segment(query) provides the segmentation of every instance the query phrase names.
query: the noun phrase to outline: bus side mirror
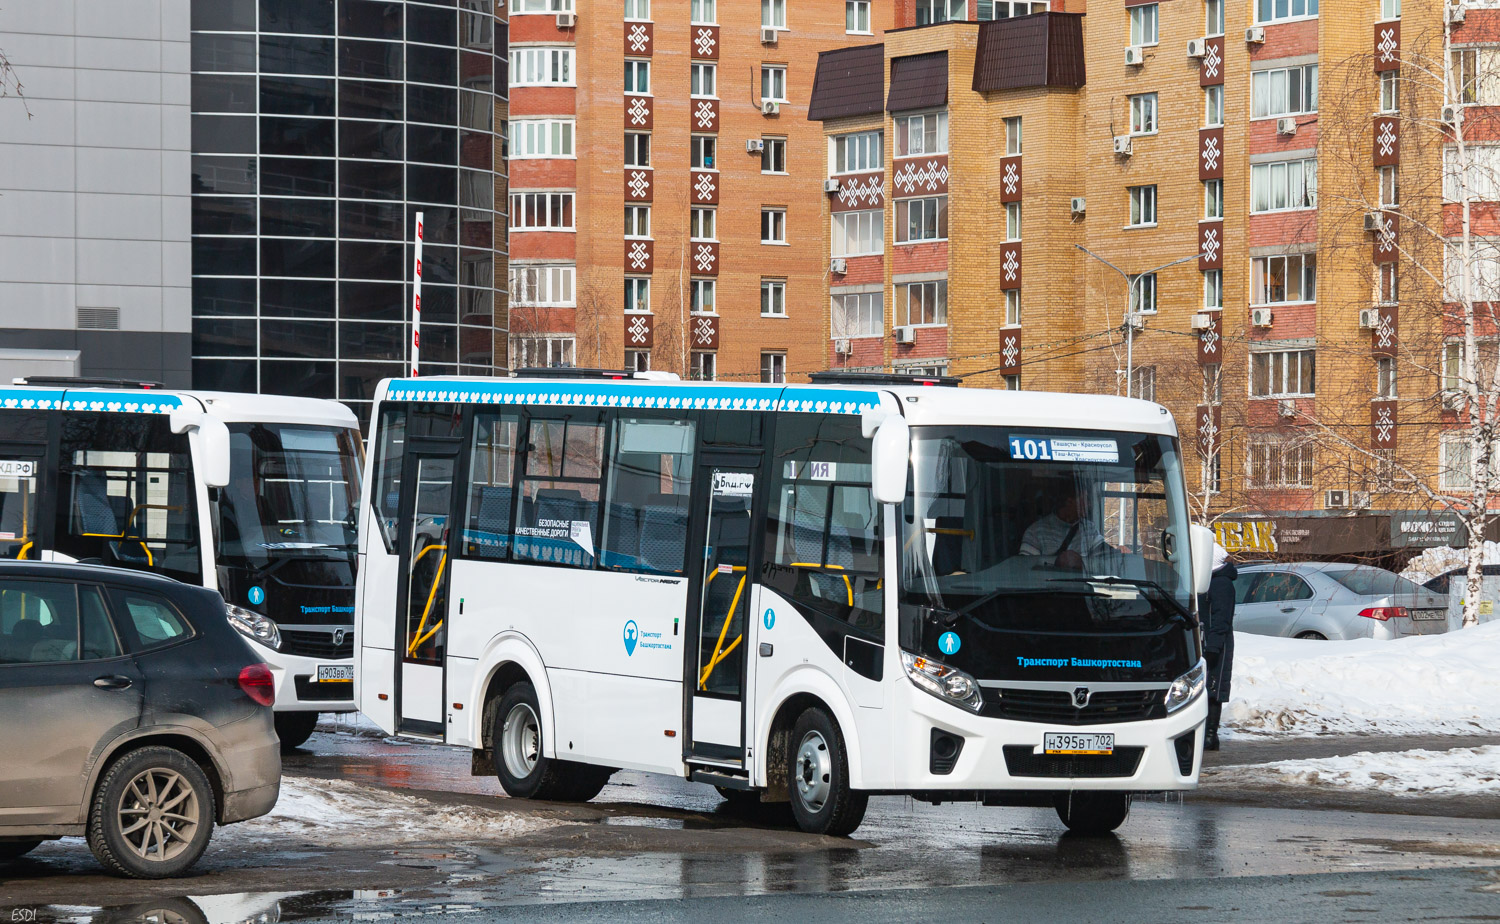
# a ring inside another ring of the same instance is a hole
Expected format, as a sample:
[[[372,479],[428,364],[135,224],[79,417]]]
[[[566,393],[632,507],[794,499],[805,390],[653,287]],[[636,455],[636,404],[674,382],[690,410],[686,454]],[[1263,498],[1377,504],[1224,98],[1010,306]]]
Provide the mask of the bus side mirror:
[[[1214,547],[1216,539],[1214,531],[1205,527],[1195,524],[1190,526],[1191,559],[1193,568],[1194,584],[1194,593],[1199,595],[1209,592],[1213,568]]]
[[[906,420],[898,415],[891,415],[881,421],[873,436],[872,451],[872,494],[877,502],[883,504],[899,504],[904,500],[907,486],[910,449],[910,431]]]
[[[178,408],[172,412],[170,422],[173,433],[187,433],[201,480],[208,488],[226,487],[230,479],[230,436],[226,425],[216,417],[184,408]]]

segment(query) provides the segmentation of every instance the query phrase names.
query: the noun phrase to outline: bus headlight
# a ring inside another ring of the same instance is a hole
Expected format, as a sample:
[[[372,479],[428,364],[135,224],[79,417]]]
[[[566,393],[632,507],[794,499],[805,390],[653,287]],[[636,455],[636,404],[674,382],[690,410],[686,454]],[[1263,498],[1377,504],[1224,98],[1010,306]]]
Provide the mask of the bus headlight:
[[[266,616],[226,602],[226,615],[231,626],[248,638],[273,649],[279,649],[281,642],[279,629],[275,622]]]
[[[1166,712],[1171,713],[1193,701],[1204,690],[1206,682],[1206,661],[1201,660],[1190,670],[1174,680],[1165,696]]]
[[[902,665],[908,677],[916,686],[933,695],[977,713],[982,709],[983,701],[979,686],[973,677],[959,669],[902,650],[901,655]]]

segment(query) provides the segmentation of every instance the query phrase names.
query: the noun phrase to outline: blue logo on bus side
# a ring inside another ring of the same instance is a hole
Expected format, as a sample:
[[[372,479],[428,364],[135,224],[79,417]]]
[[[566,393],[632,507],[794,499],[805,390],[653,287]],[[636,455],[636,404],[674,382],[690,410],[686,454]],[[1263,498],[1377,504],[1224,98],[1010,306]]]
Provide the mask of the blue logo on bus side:
[[[938,644],[941,651],[947,655],[953,655],[960,649],[961,645],[960,637],[955,633],[951,631],[942,634],[939,639]]]
[[[259,605],[265,601],[265,591],[260,585],[252,585],[247,592],[247,599],[253,605]]]
[[[632,656],[638,642],[639,632],[637,624],[634,620],[630,620],[625,624],[623,634],[624,646],[628,656]]]
[[[771,630],[774,626],[776,619],[775,614],[773,609],[767,608],[763,615],[763,623],[766,630]]]

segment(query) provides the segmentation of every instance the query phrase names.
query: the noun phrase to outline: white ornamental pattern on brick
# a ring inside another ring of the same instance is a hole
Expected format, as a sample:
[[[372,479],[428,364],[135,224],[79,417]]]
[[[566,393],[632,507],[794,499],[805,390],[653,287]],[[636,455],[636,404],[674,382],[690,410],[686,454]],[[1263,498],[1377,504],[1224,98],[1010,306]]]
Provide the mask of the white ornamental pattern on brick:
[[[710,57],[714,52],[716,44],[716,38],[712,28],[698,28],[694,42],[699,55],[703,57]]]
[[[716,121],[715,108],[712,102],[705,100],[701,100],[696,103],[695,117],[698,129],[708,129],[712,127]]]
[[[711,272],[715,268],[716,258],[713,246],[709,244],[698,244],[695,251],[694,261],[697,272]]]
[[[1010,249],[1005,252],[1005,258],[1002,264],[1003,273],[1004,277],[1007,282],[1012,282],[1016,281],[1021,264],[1014,249]]]
[[[878,176],[871,176],[863,180],[855,179],[842,182],[837,198],[846,207],[856,207],[862,204],[867,204],[871,206],[878,206],[882,204],[883,194],[882,178]]]
[[[1211,79],[1219,76],[1219,70],[1222,63],[1222,59],[1219,53],[1218,43],[1209,43],[1208,47],[1203,63],[1204,75]]]
[[[1004,359],[1004,368],[1012,368],[1017,365],[1020,349],[1018,342],[1018,334],[1002,335],[1002,347],[1001,354]]]
[[[920,167],[915,163],[909,162],[895,175],[893,182],[898,191],[908,194],[919,190],[937,192],[949,181],[949,170],[947,165],[934,160]]]
[[[1393,442],[1395,422],[1391,408],[1387,406],[1379,408],[1376,414],[1375,427],[1376,442],[1382,444],[1388,444]]]
[[[627,327],[627,335],[631,345],[643,345],[648,341],[650,330],[649,323],[645,317],[637,316],[631,320]]]
[[[1198,425],[1198,444],[1201,455],[1210,456],[1216,451],[1219,428],[1214,421],[1213,406],[1204,406],[1200,411]]]
[[[696,346],[704,348],[712,346],[715,338],[715,326],[712,318],[702,317],[694,319],[694,342]]]
[[[716,185],[713,174],[707,173],[699,173],[694,183],[695,195],[698,202],[712,202],[716,192]]]
[[[1399,47],[1394,27],[1384,27],[1379,30],[1379,37],[1377,44],[1378,60],[1382,63],[1388,63],[1396,61],[1396,53]]]
[[[650,257],[648,247],[645,242],[634,242],[630,245],[627,255],[628,262],[632,270],[641,271],[647,267]]]
[[[1392,317],[1384,312],[1380,312],[1378,318],[1374,334],[1375,345],[1377,349],[1388,350],[1394,346],[1396,332]]]
[[[1389,157],[1393,155],[1397,140],[1397,136],[1393,121],[1388,120],[1382,123],[1376,137],[1376,143],[1380,156]]]
[[[639,127],[645,127],[650,116],[650,105],[644,97],[631,97],[627,112],[627,117],[630,124]]]
[[[1377,235],[1376,244],[1377,252],[1381,254],[1393,254],[1396,249],[1396,222],[1393,218],[1382,215],[1380,229]]]
[[[627,35],[627,42],[632,52],[636,54],[642,54],[649,47],[650,41],[646,26],[642,24],[632,24],[629,29]]]
[[[1218,328],[1218,318],[1210,313],[1209,325],[1200,333],[1200,345],[1203,355],[1218,355],[1221,337]]]
[[[1218,262],[1220,248],[1219,228],[1211,228],[1204,231],[1201,255],[1208,262]]]
[[[1009,162],[1005,165],[1002,177],[1002,184],[1007,195],[1014,195],[1018,192],[1021,180],[1019,169],[1015,162]]]
[[[1201,153],[1203,164],[1206,170],[1212,171],[1218,168],[1220,156],[1218,137],[1214,135],[1210,135],[1205,138]]]
[[[627,184],[632,193],[633,197],[639,199],[644,197],[646,193],[650,189],[651,183],[645,171],[635,170],[629,172],[630,175]]]

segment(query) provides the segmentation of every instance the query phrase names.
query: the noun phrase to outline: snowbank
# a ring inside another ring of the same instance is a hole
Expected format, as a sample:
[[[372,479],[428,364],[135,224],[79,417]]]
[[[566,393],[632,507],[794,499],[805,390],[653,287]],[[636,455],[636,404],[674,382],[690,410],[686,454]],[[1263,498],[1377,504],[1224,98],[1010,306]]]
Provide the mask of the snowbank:
[[[1259,765],[1224,766],[1205,771],[1205,780],[1221,779],[1249,785],[1277,785],[1328,786],[1399,795],[1500,795],[1500,745],[1439,751],[1415,750],[1381,753],[1362,752],[1340,757],[1282,761]]]
[[[514,838],[555,824],[544,819],[467,806],[445,806],[411,796],[341,780],[320,780],[283,776],[279,801],[270,815],[224,828],[217,836],[255,840],[303,838],[324,846],[369,846],[377,844],[466,841]]]
[[[1458,549],[1446,547],[1428,548],[1410,561],[1401,573],[1403,577],[1416,583],[1422,584],[1434,577],[1455,568],[1465,567],[1467,563],[1467,549]],[[1482,564],[1500,564],[1500,542],[1486,541],[1484,545]]]
[[[1232,701],[1224,707],[1223,721],[1231,731],[1251,735],[1299,736],[1325,733],[1406,734],[1475,734],[1500,732],[1500,621],[1442,635],[1393,640],[1308,641],[1236,633]]]

